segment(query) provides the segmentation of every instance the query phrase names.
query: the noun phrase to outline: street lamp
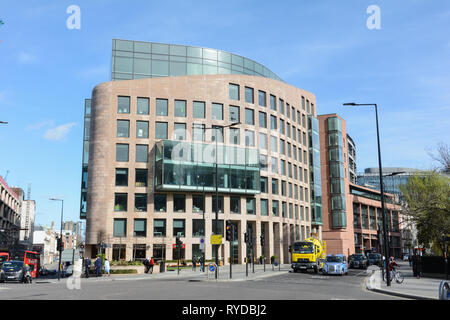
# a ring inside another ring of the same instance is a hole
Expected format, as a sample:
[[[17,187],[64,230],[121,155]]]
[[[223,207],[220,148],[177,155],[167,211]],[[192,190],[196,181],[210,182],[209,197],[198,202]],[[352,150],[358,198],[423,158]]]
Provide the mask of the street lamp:
[[[216,228],[215,229],[215,234],[219,234],[219,228],[218,224],[219,216],[218,207],[219,203],[218,192],[218,157],[217,153],[218,153],[217,135],[216,133],[215,140],[216,149],[215,152],[215,168],[216,196],[215,217]],[[240,122],[236,122],[225,126],[213,126],[208,128],[204,128],[204,130],[218,130],[219,128],[223,128],[223,129],[232,127],[240,124]],[[218,273],[219,259],[218,257],[219,245],[216,245],[215,252],[216,261],[215,276],[216,280],[218,277]],[[223,141],[225,142],[225,138]]]
[[[63,220],[63,205],[64,201],[63,199],[51,198],[48,200],[57,201],[61,201],[62,206],[61,209],[61,222],[60,237],[61,245],[62,243],[62,238]],[[58,273],[58,281],[60,281],[61,264],[62,256],[62,248],[59,248],[59,256]]]
[[[2,121],[0,121],[0,124],[8,124],[8,122]]]
[[[388,256],[390,252],[389,249],[389,241],[387,233],[387,229],[386,220],[384,192],[383,181],[382,169],[381,154],[380,147],[379,128],[378,121],[377,104],[366,104],[348,103],[344,103],[343,106],[374,106],[375,108],[376,121],[377,137],[378,156],[379,168],[379,175],[380,185],[381,199],[383,226],[383,233],[385,250],[385,254],[386,258],[385,257],[386,265],[385,264],[386,272],[386,280],[387,286],[390,286],[390,280],[389,265]]]

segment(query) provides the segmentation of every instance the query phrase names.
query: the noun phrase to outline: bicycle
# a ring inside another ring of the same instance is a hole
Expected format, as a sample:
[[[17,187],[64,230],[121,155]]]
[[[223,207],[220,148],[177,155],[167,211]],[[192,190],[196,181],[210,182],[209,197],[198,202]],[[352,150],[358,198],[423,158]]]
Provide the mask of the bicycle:
[[[391,271],[390,272],[390,279],[391,281],[394,280],[399,284],[401,284],[404,280],[404,276],[395,268]],[[383,281],[386,282],[386,273],[383,273]]]

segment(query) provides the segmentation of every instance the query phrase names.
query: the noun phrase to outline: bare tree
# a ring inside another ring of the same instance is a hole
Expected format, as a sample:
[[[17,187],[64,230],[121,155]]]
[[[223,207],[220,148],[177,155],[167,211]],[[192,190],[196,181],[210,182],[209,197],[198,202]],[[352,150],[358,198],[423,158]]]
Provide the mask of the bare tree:
[[[437,150],[437,154],[429,153],[430,157],[434,160],[440,163],[440,171],[444,172],[442,173],[450,174],[450,146],[443,142],[442,142],[438,144]]]

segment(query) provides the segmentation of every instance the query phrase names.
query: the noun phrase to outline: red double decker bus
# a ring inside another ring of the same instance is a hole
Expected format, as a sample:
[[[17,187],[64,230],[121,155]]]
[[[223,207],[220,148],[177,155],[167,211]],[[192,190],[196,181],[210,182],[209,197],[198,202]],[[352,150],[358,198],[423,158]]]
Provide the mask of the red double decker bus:
[[[37,277],[39,273],[40,263],[40,255],[39,253],[35,251],[26,250],[24,251],[20,251],[15,253],[15,260],[22,261],[24,262],[24,265],[28,265],[30,268],[30,272],[32,276],[32,278],[36,278]]]

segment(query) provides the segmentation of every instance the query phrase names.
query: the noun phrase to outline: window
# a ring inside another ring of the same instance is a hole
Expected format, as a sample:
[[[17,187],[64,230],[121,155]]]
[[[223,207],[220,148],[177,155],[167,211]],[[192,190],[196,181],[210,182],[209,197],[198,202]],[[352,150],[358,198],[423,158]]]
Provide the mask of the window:
[[[266,107],[266,93],[263,91],[258,91],[258,102],[260,106]]]
[[[139,138],[147,138],[149,137],[148,133],[149,129],[149,122],[145,121],[137,121],[136,124],[136,137]]]
[[[272,194],[273,194],[277,195],[278,193],[278,179],[276,179],[272,178]]]
[[[234,106],[230,105],[229,108],[229,121],[232,123],[236,123],[240,121],[239,107],[238,106]]]
[[[184,123],[175,123],[174,126],[174,132],[173,132],[175,140],[186,140],[186,124]]]
[[[179,194],[174,194],[173,199],[173,204],[174,208],[173,209],[174,212],[185,212],[185,195]]]
[[[254,110],[245,108],[245,123],[249,125],[254,125]]]
[[[193,226],[192,233],[192,237],[204,237],[205,235],[205,221],[202,219],[193,219],[192,222],[192,228]]]
[[[193,133],[193,140],[196,141],[205,141],[205,125],[201,124],[194,124]]]
[[[155,129],[155,138],[158,139],[167,139],[168,133],[168,126],[167,122],[156,122]]]
[[[147,236],[146,225],[146,219],[134,219],[134,237],[145,237]]]
[[[218,103],[212,103],[212,119],[215,120],[223,120],[223,105]]]
[[[286,195],[286,181],[281,181],[281,195],[285,197]]]
[[[279,112],[282,114],[284,114],[284,101],[281,99],[279,99]]]
[[[203,195],[193,195],[192,197],[192,201],[193,205],[192,210],[194,213],[203,213],[204,211],[204,199]]]
[[[130,124],[129,120],[117,120],[117,137],[129,138],[129,130]]]
[[[136,145],[136,162],[148,162],[148,145]]]
[[[135,207],[134,211],[137,212],[146,212],[147,210],[147,194],[135,194]]]
[[[254,104],[254,92],[253,88],[245,87],[245,102]]]
[[[126,219],[114,219],[113,234],[114,237],[126,237]]]
[[[223,196],[219,196],[218,199],[219,199],[218,203],[219,202],[218,212],[221,213],[225,212],[224,211],[224,198]],[[214,194],[212,197],[212,212],[216,212],[216,197]]]
[[[168,100],[166,99],[156,99],[156,115],[159,116],[168,116]]]
[[[116,168],[115,170],[116,172],[115,185],[118,186],[128,186],[128,169],[126,168]]]
[[[266,155],[260,154],[260,170],[265,171],[267,171],[268,167],[268,159]]]
[[[240,214],[240,199],[239,197],[235,197],[231,196],[230,199],[230,209],[231,213],[238,214]]]
[[[278,142],[278,141],[277,137],[273,136],[270,137],[271,145],[271,152],[275,153],[278,152],[278,146],[277,148]]]
[[[167,203],[167,195],[165,194],[154,194],[154,211],[157,212],[166,212],[167,210],[166,201]]]
[[[251,214],[252,215],[256,214],[256,209],[255,198],[246,198],[246,208],[247,214]]]
[[[230,83],[229,86],[229,99],[235,100],[239,100],[239,85]]]
[[[174,219],[173,222],[173,236],[176,237],[176,236],[181,237],[185,237],[185,220],[183,219]]]
[[[272,95],[270,95],[270,108],[271,110],[275,110],[276,112],[276,97]]]
[[[219,126],[212,126],[213,128],[211,139],[212,142],[215,142],[217,138],[217,142],[222,143],[224,142],[223,135],[223,127]]]
[[[278,159],[274,157],[271,157],[271,172],[274,173],[278,173]]]
[[[130,112],[130,97],[128,96],[119,96],[118,99],[118,113],[123,114],[129,114]]]
[[[290,116],[290,107],[289,103],[286,103],[286,111],[285,109],[287,118],[291,117]]]
[[[262,128],[267,128],[267,116],[265,112],[259,112],[259,127]]]
[[[263,133],[259,133],[259,148],[262,150],[267,150],[267,135]]]
[[[219,234],[223,236],[224,234],[223,229],[224,231],[224,227],[223,220],[214,220],[216,219],[212,220],[212,224],[211,233],[214,234]],[[214,245],[213,246],[213,250],[215,250]]]
[[[148,173],[148,169],[136,169],[135,174],[135,186],[138,187],[147,187]]]
[[[194,101],[193,104],[193,118],[205,119],[205,104],[204,102]]]
[[[177,117],[186,117],[186,101],[184,100],[175,100],[175,103],[174,108],[175,106],[174,112],[174,116]]]
[[[277,130],[277,120],[276,116],[272,115],[271,114],[270,119],[271,130]]]
[[[129,160],[129,145],[127,144],[116,144],[116,161],[121,162],[128,162]]]
[[[279,201],[277,200],[272,200],[272,212],[273,216],[278,216],[279,214]]]
[[[268,216],[268,200],[266,199],[260,199],[260,210],[261,216]]]
[[[166,235],[166,219],[154,219],[154,229],[153,236],[156,237],[165,237]]]
[[[282,217],[285,218],[287,217],[287,206],[286,202],[282,202]]]
[[[285,147],[285,141],[281,139],[280,140],[280,152],[283,156],[284,155],[286,154]]]
[[[114,207],[114,211],[127,211],[127,193],[115,193],[115,200]]]
[[[138,96],[137,101],[137,114],[146,115],[150,114],[149,113],[149,99],[147,98],[139,98]]]
[[[230,138],[229,143],[232,144],[239,145],[240,143],[240,129],[236,128],[230,128],[229,131]]]
[[[254,147],[255,145],[255,136],[254,131],[246,130],[245,133],[245,145],[247,146]]]
[[[268,191],[268,178],[266,177],[260,177],[261,193],[267,193]]]
[[[285,124],[284,120],[280,119],[280,123],[279,128],[280,126],[280,132],[281,134],[285,134]]]

